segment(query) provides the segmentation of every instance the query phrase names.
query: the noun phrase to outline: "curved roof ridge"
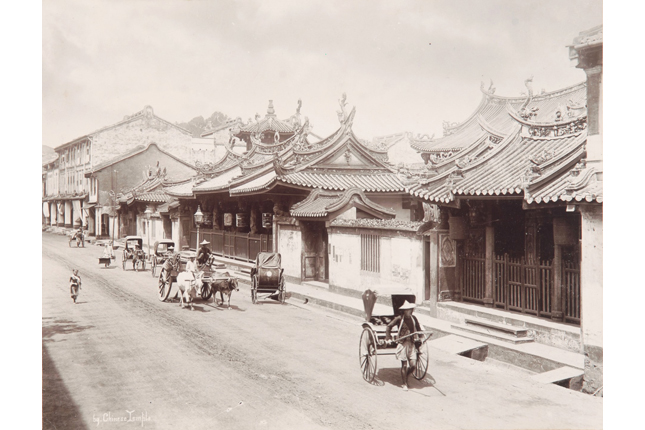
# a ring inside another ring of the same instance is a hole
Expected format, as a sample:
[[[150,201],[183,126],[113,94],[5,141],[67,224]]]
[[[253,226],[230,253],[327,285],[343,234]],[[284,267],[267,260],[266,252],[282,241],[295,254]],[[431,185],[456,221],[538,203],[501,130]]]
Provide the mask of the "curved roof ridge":
[[[542,100],[558,96],[576,91],[583,87],[586,87],[586,80],[578,83],[556,90],[539,94],[534,94],[532,98],[533,102]],[[515,102],[522,102],[526,100],[528,96],[501,96],[489,93],[488,94],[485,90],[481,90],[484,95],[492,99],[496,99],[500,101]]]

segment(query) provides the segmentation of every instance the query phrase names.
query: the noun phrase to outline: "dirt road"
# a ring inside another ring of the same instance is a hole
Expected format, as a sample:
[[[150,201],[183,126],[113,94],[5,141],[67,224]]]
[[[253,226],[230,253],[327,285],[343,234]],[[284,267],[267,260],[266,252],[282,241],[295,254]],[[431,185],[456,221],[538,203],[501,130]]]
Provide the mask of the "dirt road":
[[[530,380],[525,372],[487,362],[478,362],[431,348],[429,374],[423,382],[412,381],[410,392],[402,392],[397,361],[392,357],[379,358],[379,384],[371,385],[362,380],[358,362],[358,344],[361,320],[302,306],[270,302],[252,305],[248,288],[242,285],[232,298],[232,311],[198,300],[195,312],[180,308],[177,303],[161,303],[156,298],[156,281],[148,272],[123,271],[120,266],[105,268],[97,264],[102,248],[89,245],[84,249],[69,248],[65,237],[44,233],[43,237],[43,425],[45,429],[122,428],[201,429],[300,429],[329,428],[347,429],[554,428],[602,428],[602,400],[552,385],[540,385]],[[78,305],[74,305],[67,290],[72,268],[79,268],[83,283]],[[433,379],[445,396],[430,384]]]

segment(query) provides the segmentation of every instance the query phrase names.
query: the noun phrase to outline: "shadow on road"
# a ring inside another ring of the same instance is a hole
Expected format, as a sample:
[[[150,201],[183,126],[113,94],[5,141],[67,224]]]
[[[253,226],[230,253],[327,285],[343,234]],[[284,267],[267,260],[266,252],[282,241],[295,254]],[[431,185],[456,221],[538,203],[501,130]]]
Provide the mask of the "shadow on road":
[[[42,334],[42,338],[43,342],[54,342],[57,341],[51,338],[57,334],[67,334],[80,332],[95,327],[93,326],[82,326],[73,321],[60,319],[55,319],[54,321],[48,322],[43,321]],[[86,303],[84,302],[78,302],[81,303]]]
[[[402,388],[403,386],[401,379],[400,367],[395,368],[385,368],[379,369],[373,384],[381,386],[386,383]],[[433,376],[428,373],[423,379],[419,380],[415,379],[411,374],[408,380],[408,384],[410,391],[414,391],[423,390],[430,387],[435,387],[436,382]],[[435,393],[440,395],[444,393],[435,391]],[[380,383],[376,383],[377,380]]]
[[[73,400],[56,367],[48,352],[45,342],[43,342],[42,347],[42,429],[78,429],[82,430],[88,428],[82,419],[78,407]]]

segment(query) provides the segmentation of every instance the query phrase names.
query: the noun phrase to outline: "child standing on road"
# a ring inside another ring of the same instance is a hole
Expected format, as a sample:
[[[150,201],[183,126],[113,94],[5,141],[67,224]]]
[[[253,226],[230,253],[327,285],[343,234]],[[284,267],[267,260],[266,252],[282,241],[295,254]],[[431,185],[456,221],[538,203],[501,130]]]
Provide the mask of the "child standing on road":
[[[70,291],[71,297],[73,300],[75,304],[81,288],[81,279],[79,275],[78,274],[78,270],[74,268],[72,276],[70,278]]]

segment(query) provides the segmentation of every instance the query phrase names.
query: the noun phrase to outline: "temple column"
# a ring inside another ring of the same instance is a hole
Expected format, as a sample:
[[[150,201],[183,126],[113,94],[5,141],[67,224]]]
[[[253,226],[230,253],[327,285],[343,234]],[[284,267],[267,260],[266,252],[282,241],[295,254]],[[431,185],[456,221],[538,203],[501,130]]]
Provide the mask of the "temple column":
[[[590,205],[581,205],[579,209],[581,213],[581,228],[582,232],[581,243],[581,329],[583,348],[585,359],[585,371],[583,387],[583,391],[592,393],[599,389],[603,386],[603,234],[603,219],[602,206]]]
[[[485,284],[484,305],[487,307],[493,307],[494,303],[494,261],[495,239],[495,230],[492,224],[492,208],[489,204],[487,207],[487,224],[485,228]]]

